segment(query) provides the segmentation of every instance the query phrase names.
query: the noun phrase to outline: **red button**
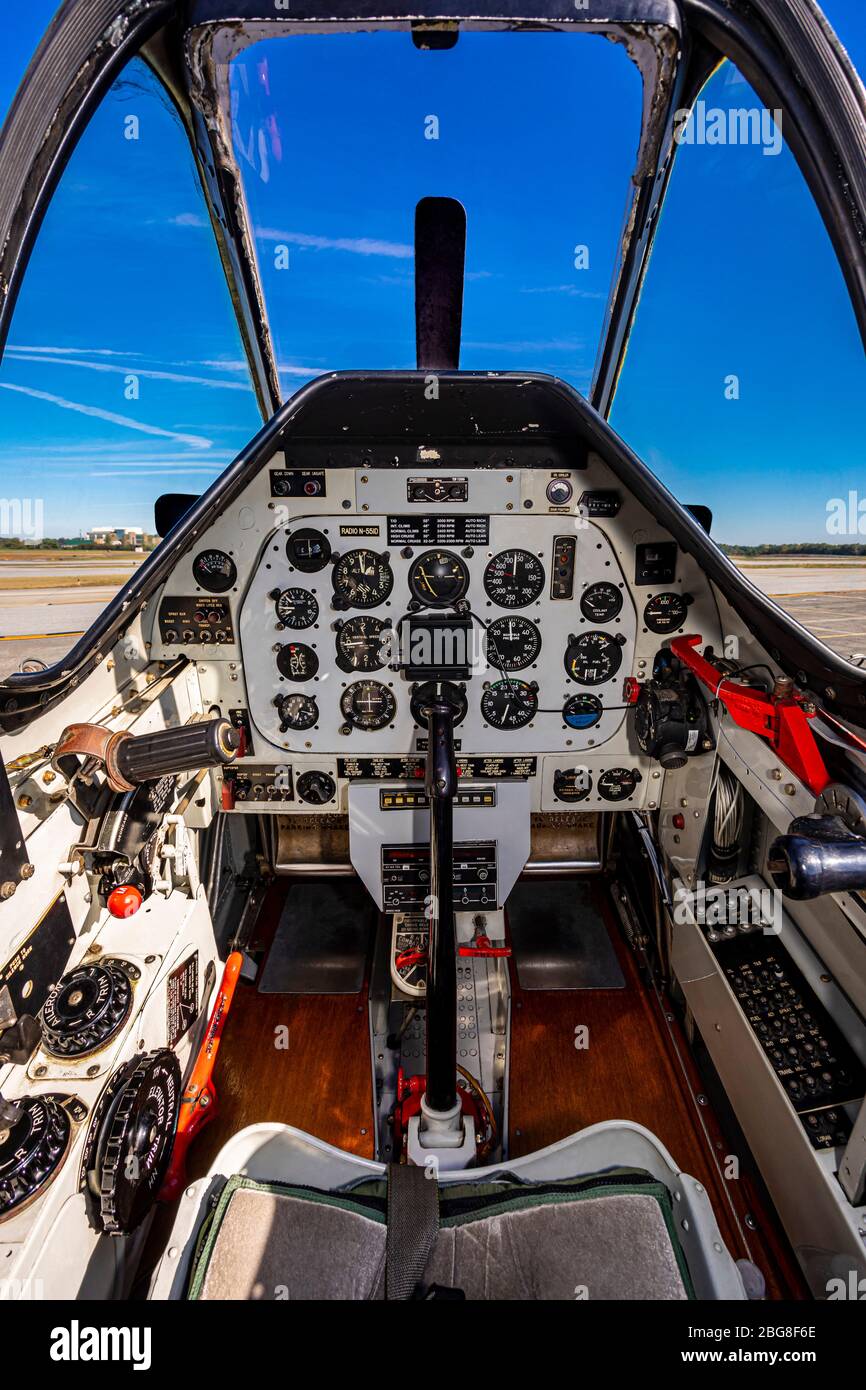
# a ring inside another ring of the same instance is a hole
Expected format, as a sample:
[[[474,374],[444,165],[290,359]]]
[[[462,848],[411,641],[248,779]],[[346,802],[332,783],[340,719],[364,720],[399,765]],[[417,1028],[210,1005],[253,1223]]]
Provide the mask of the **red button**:
[[[143,898],[139,889],[133,885],[123,885],[112,890],[107,899],[107,906],[110,913],[117,918],[127,918],[135,914],[141,906]]]
[[[685,817],[679,812],[672,815],[672,823],[675,829],[680,830],[684,829],[685,823]]]

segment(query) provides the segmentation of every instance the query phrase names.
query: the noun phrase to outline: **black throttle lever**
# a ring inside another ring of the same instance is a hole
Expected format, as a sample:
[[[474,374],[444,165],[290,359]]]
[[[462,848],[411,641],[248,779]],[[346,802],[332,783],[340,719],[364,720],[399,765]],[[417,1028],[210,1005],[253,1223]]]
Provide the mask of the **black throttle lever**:
[[[812,899],[827,893],[866,890],[866,838],[852,831],[838,815],[811,815],[793,819],[787,834],[778,837],[769,848],[768,869],[775,885],[787,897],[797,900]]]
[[[80,769],[80,759],[103,764],[109,784],[116,792],[130,791],[140,784],[183,772],[228,764],[234,759],[240,746],[240,732],[227,719],[217,718],[209,721],[187,724],[136,736],[124,731],[112,731],[93,724],[72,724],[64,730],[54,750],[51,764],[69,779]]]

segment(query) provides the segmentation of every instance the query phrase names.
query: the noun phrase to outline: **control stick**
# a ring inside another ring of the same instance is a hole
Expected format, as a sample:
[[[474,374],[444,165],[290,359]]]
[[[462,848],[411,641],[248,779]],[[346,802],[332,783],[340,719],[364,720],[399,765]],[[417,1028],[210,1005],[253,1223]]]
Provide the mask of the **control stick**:
[[[456,942],[453,900],[453,803],[457,782],[453,729],[458,707],[447,691],[440,686],[426,707],[428,730],[425,787],[430,806],[430,864],[429,935],[426,1004],[427,1080],[423,1109],[427,1114],[453,1119],[455,1129],[460,1125],[460,1112],[456,1087]]]

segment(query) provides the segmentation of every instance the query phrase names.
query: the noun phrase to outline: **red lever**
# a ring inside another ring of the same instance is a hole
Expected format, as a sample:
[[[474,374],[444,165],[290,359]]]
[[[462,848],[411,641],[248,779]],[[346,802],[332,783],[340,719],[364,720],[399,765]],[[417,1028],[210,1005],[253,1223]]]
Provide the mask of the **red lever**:
[[[494,947],[485,933],[480,933],[470,945],[461,945],[458,950],[458,955],[462,957],[510,957],[512,953],[510,946]]]
[[[703,640],[700,635],[686,635],[672,639],[670,649],[724,705],[735,723],[769,741],[779,758],[817,797],[831,781],[816,741],[808,722],[814,715],[803,710],[803,695],[771,696],[747,686],[722,672],[695,649]]]
[[[241,952],[233,952],[227,959],[217,998],[209,1019],[207,1029],[181,1101],[180,1113],[168,1170],[158,1197],[158,1201],[169,1202],[174,1201],[186,1183],[186,1159],[189,1146],[198,1133],[217,1112],[217,1097],[212,1077],[221,1038],[243,961]]]

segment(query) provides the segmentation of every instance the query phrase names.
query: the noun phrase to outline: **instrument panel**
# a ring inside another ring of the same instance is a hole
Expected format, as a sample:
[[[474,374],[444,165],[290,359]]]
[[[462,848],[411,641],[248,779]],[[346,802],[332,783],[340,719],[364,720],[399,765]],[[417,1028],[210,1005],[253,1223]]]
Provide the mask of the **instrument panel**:
[[[150,655],[168,661],[184,653],[194,661],[203,701],[247,727],[247,752],[237,763],[238,785],[223,790],[223,804],[237,811],[346,812],[351,788],[368,781],[418,786],[427,747],[425,700],[436,681],[446,682],[454,704],[458,766],[466,780],[528,781],[532,810],[596,810],[660,805],[663,771],[638,748],[624,684],[646,679],[658,650],[680,631],[699,631],[706,641],[722,641],[716,602],[699,569],[592,452],[585,465],[568,472],[542,468],[469,468],[431,479],[397,468],[263,468],[174,568],[151,617]]]
[[[281,749],[341,755],[348,745],[359,754],[418,753],[426,748],[426,721],[416,695],[427,679],[446,679],[458,689],[457,751],[483,753],[507,750],[519,736],[519,746],[549,751],[589,748],[610,737],[624,720],[623,677],[632,670],[637,617],[625,578],[608,538],[591,524],[557,516],[462,516],[458,540],[449,545],[423,545],[430,524],[410,530],[407,519],[380,514],[365,517],[363,528],[337,515],[304,516],[272,533],[240,609],[239,634],[253,727]],[[563,540],[568,540],[577,602],[559,595]],[[298,545],[315,548],[318,568],[297,570]]]

